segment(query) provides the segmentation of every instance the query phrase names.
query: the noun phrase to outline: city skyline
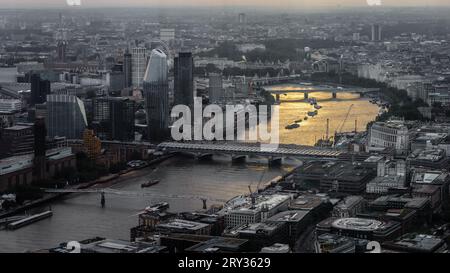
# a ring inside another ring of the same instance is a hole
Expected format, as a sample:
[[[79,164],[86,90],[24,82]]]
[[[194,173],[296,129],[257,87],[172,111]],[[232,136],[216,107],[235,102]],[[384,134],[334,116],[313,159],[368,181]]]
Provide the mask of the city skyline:
[[[333,8],[340,7],[344,8],[359,7],[368,7],[370,3],[376,3],[376,2],[364,0],[322,0],[314,1],[302,0],[298,1],[294,0],[282,0],[275,2],[263,2],[252,0],[246,0],[242,1],[234,0],[217,0],[213,1],[203,0],[191,0],[187,3],[181,0],[170,0],[166,1],[156,0],[131,0],[124,3],[117,0],[81,0],[81,8],[116,7],[209,7],[214,8],[256,6],[263,8],[277,8],[282,9],[286,8],[291,9],[302,9]],[[40,1],[36,5],[36,1],[28,0],[14,1],[14,3],[4,0],[0,0],[0,5],[4,8],[56,8],[69,7],[68,2],[75,2],[64,0],[50,0]],[[416,0],[382,0],[380,6],[385,7],[423,7],[450,6],[450,2],[446,0],[432,0],[428,1]]]

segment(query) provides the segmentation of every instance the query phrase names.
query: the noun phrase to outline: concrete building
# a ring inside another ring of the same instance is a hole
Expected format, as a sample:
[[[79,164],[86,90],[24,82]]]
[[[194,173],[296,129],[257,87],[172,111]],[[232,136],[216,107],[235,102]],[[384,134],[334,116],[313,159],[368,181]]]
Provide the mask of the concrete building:
[[[224,236],[229,237],[235,238],[244,239],[248,240],[249,248],[251,252],[258,252],[264,247],[270,246],[276,243],[282,242],[286,243],[288,239],[287,235],[288,233],[287,231],[288,227],[285,222],[275,221],[266,221],[259,223],[251,223],[236,227],[230,230],[225,231]]]
[[[332,212],[332,216],[338,218],[342,218],[355,217],[359,212],[363,211],[365,204],[364,198],[360,196],[347,196],[334,207]]]
[[[34,134],[33,125],[31,124],[29,125],[16,125],[11,127],[0,129],[0,158],[30,154],[34,153]]]
[[[354,164],[350,162],[338,162],[328,169],[327,174],[320,179],[320,187],[321,191],[329,192],[328,191],[340,193],[355,194],[359,194],[365,191],[367,183],[372,180],[375,176],[375,172],[371,169],[366,168],[359,164]]]
[[[289,243],[292,247],[298,238],[306,229],[313,221],[313,215],[310,211],[300,210],[287,210],[289,211],[284,211],[277,214],[269,218],[266,222],[275,222],[286,223],[286,228],[285,230],[286,234],[282,237],[287,240],[279,243]]]
[[[0,99],[0,112],[20,112],[22,109],[22,101],[17,99]]]
[[[386,122],[377,122],[372,125],[369,130],[368,147],[368,151],[373,151],[382,148],[395,148],[396,153],[403,154],[407,153],[409,148],[409,132],[408,128],[402,120],[390,120]]]
[[[210,234],[211,227],[209,224],[198,222],[184,220],[175,218],[158,224],[155,227],[155,231],[165,234],[178,233],[185,234],[206,235]]]
[[[383,194],[393,190],[406,190],[406,162],[403,160],[388,160],[384,157],[380,156],[373,156],[369,158],[364,162],[372,160],[377,159],[376,164],[377,176],[366,185],[366,193],[373,194]]]
[[[373,240],[381,242],[396,238],[400,235],[401,228],[399,223],[390,221],[382,221],[373,219],[359,218],[335,218],[331,217],[317,224],[316,229],[317,234],[320,235],[326,233],[331,233],[360,239]]]
[[[220,214],[225,215],[225,225],[228,227],[234,227],[252,223],[258,223],[264,221],[279,212],[287,209],[291,199],[290,195],[275,194],[271,195],[259,195],[255,197],[253,202],[251,197],[238,197],[231,200],[225,205],[223,210],[220,211]]]
[[[410,167],[421,167],[429,169],[433,169],[437,170],[448,169],[448,158],[444,149],[440,149],[434,148],[436,149],[431,149],[417,150],[413,152],[408,156],[407,160]]]
[[[271,246],[265,247],[261,249],[260,253],[274,253],[272,254],[279,253],[277,254],[286,253],[290,253],[290,247],[288,246],[290,245],[277,243]]]
[[[415,169],[412,175],[411,180],[412,195],[415,197],[425,197],[430,200],[432,209],[436,213],[441,211],[443,207],[448,207],[450,178],[448,171],[443,171],[423,169]]]
[[[383,243],[382,248],[383,252],[390,253],[446,253],[447,245],[444,240],[436,236],[423,234],[416,234],[414,233],[405,235],[398,239],[388,242]]]
[[[33,176],[34,154],[29,154],[27,155],[11,157],[0,160],[0,191],[3,191],[19,185],[29,185],[34,182],[35,177]],[[76,159],[70,147],[65,147],[61,148],[46,150],[45,161],[45,165],[43,177],[46,178],[52,178],[62,169],[70,167],[75,168],[76,164]]]

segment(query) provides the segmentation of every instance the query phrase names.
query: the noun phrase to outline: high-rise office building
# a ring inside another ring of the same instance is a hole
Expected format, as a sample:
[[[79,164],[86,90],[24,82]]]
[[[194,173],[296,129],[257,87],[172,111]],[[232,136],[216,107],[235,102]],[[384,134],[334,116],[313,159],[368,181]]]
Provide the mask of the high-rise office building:
[[[167,135],[169,123],[169,108],[168,81],[168,74],[167,57],[165,53],[159,49],[154,49],[151,53],[147,69],[145,73],[143,86],[144,86],[145,107],[147,114],[148,136],[151,141],[159,141],[164,139]]]
[[[125,86],[124,77],[124,73],[120,71],[112,71],[107,73],[107,83],[109,87],[109,91],[112,92],[120,92]]]
[[[373,24],[371,30],[372,37],[372,41],[382,41],[382,28],[381,26],[377,24]]]
[[[239,25],[240,24],[246,24],[247,20],[246,15],[245,13],[240,13],[238,16]]]
[[[178,57],[175,57],[174,62],[174,102],[176,106],[180,104],[189,106],[193,106],[194,96],[193,90],[194,88],[194,81],[193,77],[194,63],[192,53],[188,52],[178,53]]]
[[[59,41],[58,41],[57,45],[57,49],[58,61],[63,63],[64,62],[66,61],[66,55],[67,45],[67,41],[63,40]]]
[[[30,105],[33,106],[36,104],[41,104],[45,102],[46,101],[46,97],[51,91],[51,86],[50,81],[46,80],[41,80],[41,78],[39,74],[32,74],[30,78],[31,84],[31,96]]]
[[[128,49],[127,49],[124,55],[123,67],[124,79],[124,84],[125,88],[131,87],[132,85],[132,55],[129,51]]]
[[[93,103],[93,121],[92,121],[96,134],[100,139],[109,140],[130,141],[134,140],[135,106],[135,102],[125,97],[102,97],[100,98],[96,98]]]
[[[146,48],[138,47],[132,49],[132,73],[131,71],[132,79],[132,86],[136,88],[142,88],[142,82],[145,72],[147,66],[148,52]]]
[[[61,137],[65,137],[69,139],[81,139],[84,131],[87,125],[87,119],[84,104],[80,99],[72,95],[47,95],[47,119],[46,123],[48,127],[48,136],[52,138],[57,136]]]
[[[64,22],[62,14],[60,12],[59,17],[59,21],[60,19],[58,32],[56,33],[57,47],[57,54],[58,62],[65,62],[66,60],[66,52],[68,43],[67,38],[67,29],[64,28]]]
[[[209,75],[209,102],[212,103],[219,103],[223,102],[224,98],[223,86],[222,75],[213,73]]]

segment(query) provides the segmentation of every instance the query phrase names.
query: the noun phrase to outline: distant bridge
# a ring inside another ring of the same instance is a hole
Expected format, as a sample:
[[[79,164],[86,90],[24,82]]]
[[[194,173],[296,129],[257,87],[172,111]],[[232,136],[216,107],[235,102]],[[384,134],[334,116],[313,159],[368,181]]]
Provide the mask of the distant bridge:
[[[379,92],[379,88],[371,88],[349,87],[342,87],[320,86],[299,86],[299,87],[288,89],[282,89],[262,88],[267,92],[277,95],[277,101],[279,101],[279,95],[283,94],[294,93],[303,93],[305,99],[309,99],[308,98],[309,93],[324,92],[332,93],[332,98],[337,98],[337,93],[356,93],[361,94]]]
[[[249,78],[248,81],[251,85],[256,86],[270,85],[282,83],[287,83],[301,80],[301,75],[297,74],[293,75],[283,76],[272,77],[254,78]]]
[[[281,163],[283,158],[292,158],[302,160],[338,160],[339,156],[343,154],[343,152],[335,150],[321,148],[308,146],[286,145],[281,145],[275,149],[263,149],[259,144],[249,143],[225,142],[213,143],[215,142],[199,143],[165,142],[157,145],[157,150],[167,152],[184,152],[193,154],[198,158],[211,156],[214,154],[230,154],[233,161],[243,160],[248,156],[257,156],[269,158],[269,164],[276,164]]]

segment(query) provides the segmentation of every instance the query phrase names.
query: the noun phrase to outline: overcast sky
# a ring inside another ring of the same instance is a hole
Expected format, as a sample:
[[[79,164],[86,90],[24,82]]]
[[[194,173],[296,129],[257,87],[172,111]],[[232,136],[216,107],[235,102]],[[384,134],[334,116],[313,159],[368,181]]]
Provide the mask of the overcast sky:
[[[194,6],[234,6],[243,5],[250,6],[254,5],[263,6],[274,6],[282,8],[292,7],[297,8],[337,7],[339,5],[343,7],[360,6],[367,5],[367,1],[379,1],[377,0],[124,0],[81,0],[82,6],[87,7],[101,7],[146,6],[150,7],[155,6],[185,6],[189,5]],[[0,0],[0,8],[8,8],[61,7],[67,6],[67,1],[76,1],[74,0]],[[450,0],[379,0],[386,6],[450,6]]]

